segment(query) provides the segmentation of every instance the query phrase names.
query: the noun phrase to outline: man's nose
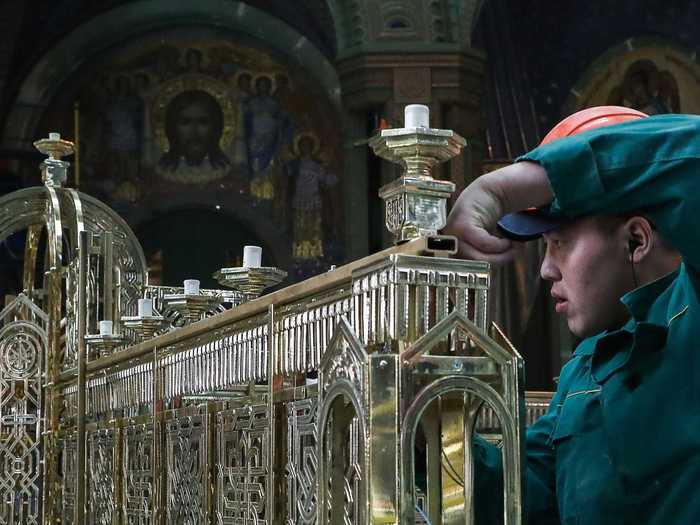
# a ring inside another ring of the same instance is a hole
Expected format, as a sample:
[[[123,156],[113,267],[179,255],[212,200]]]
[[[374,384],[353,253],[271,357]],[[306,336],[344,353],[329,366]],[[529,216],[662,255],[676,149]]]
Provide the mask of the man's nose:
[[[557,281],[561,279],[561,274],[557,266],[548,253],[546,253],[541,265],[540,272],[541,277],[545,280],[550,281]]]

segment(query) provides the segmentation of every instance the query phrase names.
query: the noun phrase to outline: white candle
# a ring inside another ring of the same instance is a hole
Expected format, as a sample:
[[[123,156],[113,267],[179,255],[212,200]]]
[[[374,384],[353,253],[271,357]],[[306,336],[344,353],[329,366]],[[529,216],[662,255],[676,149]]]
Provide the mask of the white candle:
[[[50,133],[49,134],[49,140],[52,140],[57,141],[61,139],[61,137],[60,133],[52,132]]]
[[[99,321],[99,334],[102,336],[111,336],[113,332],[113,321],[109,320],[103,320]]]
[[[138,299],[138,317],[153,317],[153,304],[152,299],[148,298]]]
[[[200,288],[200,281],[195,279],[185,279],[184,282],[184,295],[198,295]]]
[[[258,246],[244,246],[243,261],[243,267],[253,268],[257,268],[261,266],[262,252],[262,248]]]
[[[417,104],[406,105],[404,114],[405,118],[405,128],[429,127],[429,110],[428,106]]]

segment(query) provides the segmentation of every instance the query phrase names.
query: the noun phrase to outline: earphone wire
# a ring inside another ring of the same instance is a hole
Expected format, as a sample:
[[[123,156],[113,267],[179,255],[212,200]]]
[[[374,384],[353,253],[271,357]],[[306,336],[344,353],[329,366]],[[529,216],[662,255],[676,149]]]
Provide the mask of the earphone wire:
[[[634,251],[636,247],[633,241],[630,241],[628,246],[629,250],[629,258],[631,266],[633,281],[634,285],[634,289],[638,288],[638,282],[636,274],[634,259]]]

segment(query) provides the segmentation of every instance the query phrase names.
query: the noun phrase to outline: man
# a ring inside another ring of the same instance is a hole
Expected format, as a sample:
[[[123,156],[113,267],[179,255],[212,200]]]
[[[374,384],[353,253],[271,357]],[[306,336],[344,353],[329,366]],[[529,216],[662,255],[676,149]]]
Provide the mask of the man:
[[[700,116],[672,115],[628,119],[620,124],[606,126],[606,109],[597,108],[600,127],[552,141],[521,157],[516,164],[477,178],[460,196],[448,220],[447,231],[459,236],[462,256],[499,263],[508,260],[512,241],[505,236],[523,239],[543,235],[548,246],[540,273],[551,282],[557,311],[566,317],[570,330],[584,339],[562,370],[559,385],[548,412],[529,429],[526,442],[526,524],[700,524],[700,499],[696,494],[700,478],[700,310],[698,299],[700,260],[700,232],[694,216],[700,202]],[[479,440],[475,449],[477,501],[492,501],[494,484],[499,482],[500,452]],[[479,522],[489,524],[501,519],[502,510],[484,504],[476,509]],[[590,113],[569,117],[585,122]],[[539,211],[518,212],[535,206]],[[631,111],[613,107],[613,113]]]
[[[229,168],[230,162],[227,156],[221,149],[219,143],[223,132],[224,120],[222,109],[216,99],[208,93],[200,90],[190,90],[178,94],[167,107],[165,129],[170,149],[162,155],[158,167],[158,172],[169,179],[188,183],[203,183],[223,177]]]

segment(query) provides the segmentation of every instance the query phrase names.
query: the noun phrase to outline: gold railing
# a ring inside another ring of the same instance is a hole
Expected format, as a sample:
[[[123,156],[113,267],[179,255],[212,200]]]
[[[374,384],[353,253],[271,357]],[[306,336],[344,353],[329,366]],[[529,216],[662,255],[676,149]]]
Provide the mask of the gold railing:
[[[223,283],[237,283],[238,291],[209,290],[187,295],[180,288],[148,287],[143,254],[131,231],[116,214],[94,199],[59,185],[68,164],[59,159],[70,147],[56,136],[39,144],[53,155],[43,166],[46,185],[0,198],[0,239],[21,228],[29,228],[23,293],[0,314],[0,383],[10,395],[0,401],[0,464],[13,465],[13,471],[0,472],[0,523],[147,524],[303,524],[472,523],[474,510],[471,442],[474,429],[500,443],[504,461],[504,514],[507,525],[521,524],[523,427],[547,408],[547,394],[536,394],[525,409],[521,358],[497,328],[488,326],[489,265],[453,258],[455,239],[434,235],[444,220],[444,201],[451,185],[430,179],[428,167],[457,153],[464,141],[450,131],[411,128],[374,139],[374,148],[391,160],[410,158],[408,174],[383,192],[397,246],[259,298],[260,290],[283,275],[275,268],[226,268],[217,273]],[[34,289],[39,234],[44,226],[49,235],[42,288]],[[155,312],[144,313],[136,305],[143,297],[155,299]],[[113,322],[103,334],[101,321]]]

